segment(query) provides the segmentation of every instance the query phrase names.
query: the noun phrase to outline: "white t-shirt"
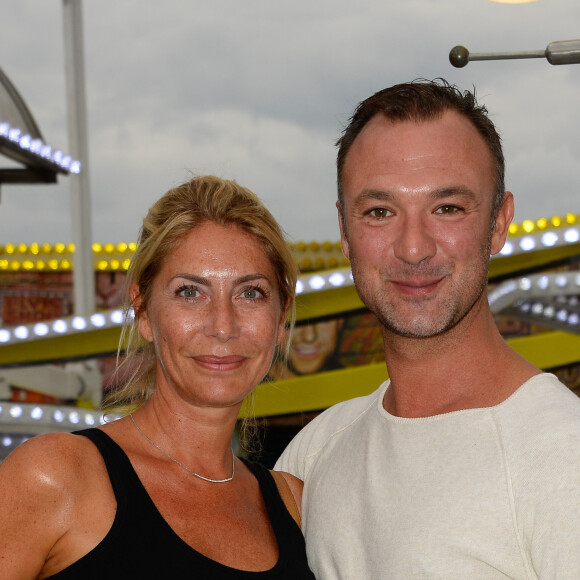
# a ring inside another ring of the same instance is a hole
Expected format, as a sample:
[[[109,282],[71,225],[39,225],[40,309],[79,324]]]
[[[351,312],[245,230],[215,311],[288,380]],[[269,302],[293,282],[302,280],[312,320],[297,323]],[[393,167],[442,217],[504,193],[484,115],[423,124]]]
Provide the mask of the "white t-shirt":
[[[275,466],[305,480],[303,500],[303,525],[310,565],[318,580],[342,579],[357,580],[388,579],[472,579],[503,578],[580,579],[580,399],[551,374],[540,374],[525,382],[509,399],[494,407],[464,410],[425,418],[401,418],[388,414],[381,405],[388,381],[373,394],[341,403],[324,412],[297,435]]]

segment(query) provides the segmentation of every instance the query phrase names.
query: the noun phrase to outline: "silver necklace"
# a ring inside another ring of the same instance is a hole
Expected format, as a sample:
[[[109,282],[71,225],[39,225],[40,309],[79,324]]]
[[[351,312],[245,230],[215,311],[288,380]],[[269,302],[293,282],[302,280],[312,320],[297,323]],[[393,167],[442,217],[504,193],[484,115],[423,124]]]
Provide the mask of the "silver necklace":
[[[131,419],[138,432],[151,444],[160,451],[167,457],[188,472],[198,478],[211,483],[225,483],[233,480],[235,473],[235,457],[232,449],[232,475],[228,478],[216,480],[201,475],[195,472],[169,454],[145,434],[137,424],[134,419],[133,414],[129,414]]]

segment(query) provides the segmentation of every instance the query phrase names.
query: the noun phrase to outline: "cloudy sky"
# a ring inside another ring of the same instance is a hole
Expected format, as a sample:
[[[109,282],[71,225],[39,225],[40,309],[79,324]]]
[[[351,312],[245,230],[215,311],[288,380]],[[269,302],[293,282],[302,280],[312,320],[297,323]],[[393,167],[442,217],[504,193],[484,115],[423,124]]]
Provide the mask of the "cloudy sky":
[[[184,181],[191,171],[229,177],[254,190],[265,201],[293,241],[339,240],[335,211],[334,142],[358,102],[383,87],[419,77],[444,77],[464,88],[476,87],[480,100],[487,105],[503,136],[507,160],[507,184],[517,197],[516,222],[570,212],[580,213],[580,65],[552,66],[544,59],[474,62],[462,69],[454,69],[447,58],[451,47],[462,44],[472,52],[544,49],[550,41],[580,38],[580,2],[576,0],[540,0],[526,5],[504,5],[485,0],[244,0],[84,0],[83,13],[93,240],[103,242],[135,241],[141,220],[150,205],[167,189]],[[1,0],[0,65],[28,104],[47,142],[67,152],[66,112],[62,2],[58,0]],[[0,243],[72,241],[69,182],[61,176],[58,185],[2,186],[0,208]],[[8,159],[0,158],[0,166],[10,166]]]

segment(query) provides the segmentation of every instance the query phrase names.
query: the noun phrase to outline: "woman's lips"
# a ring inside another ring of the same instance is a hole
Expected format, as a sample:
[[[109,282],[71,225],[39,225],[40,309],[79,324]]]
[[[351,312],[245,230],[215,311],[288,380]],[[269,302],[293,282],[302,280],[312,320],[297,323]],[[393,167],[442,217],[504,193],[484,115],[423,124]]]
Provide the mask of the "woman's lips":
[[[208,355],[200,355],[192,357],[199,366],[208,370],[223,371],[227,371],[234,370],[240,367],[246,359],[246,357],[239,355],[220,356]]]

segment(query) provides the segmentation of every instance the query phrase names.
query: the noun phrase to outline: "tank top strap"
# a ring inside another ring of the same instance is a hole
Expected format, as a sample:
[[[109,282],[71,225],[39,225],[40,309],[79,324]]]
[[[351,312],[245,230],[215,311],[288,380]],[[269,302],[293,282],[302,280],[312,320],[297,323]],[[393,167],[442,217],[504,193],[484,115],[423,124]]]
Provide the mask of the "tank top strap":
[[[273,477],[268,469],[260,463],[250,462],[241,458],[252,472],[258,481],[271,524],[277,540],[279,552],[278,570],[291,570],[302,569],[304,574],[301,578],[314,578],[308,569],[305,557],[304,538],[301,531],[296,522],[286,507]],[[286,578],[285,572],[281,577]],[[304,559],[299,563],[299,559]]]
[[[145,495],[147,495],[128,457],[119,445],[103,431],[97,428],[91,428],[73,432],[72,434],[86,436],[97,447],[103,458],[117,503],[117,509],[122,510],[127,506],[129,502],[136,500],[135,495],[135,491],[142,490]],[[128,489],[132,490],[131,494],[127,493]]]
[[[286,507],[278,491],[276,483],[269,470],[263,465],[257,462],[252,462],[242,458],[240,458],[252,472],[258,481],[267,507],[277,513],[277,515],[287,512]]]

